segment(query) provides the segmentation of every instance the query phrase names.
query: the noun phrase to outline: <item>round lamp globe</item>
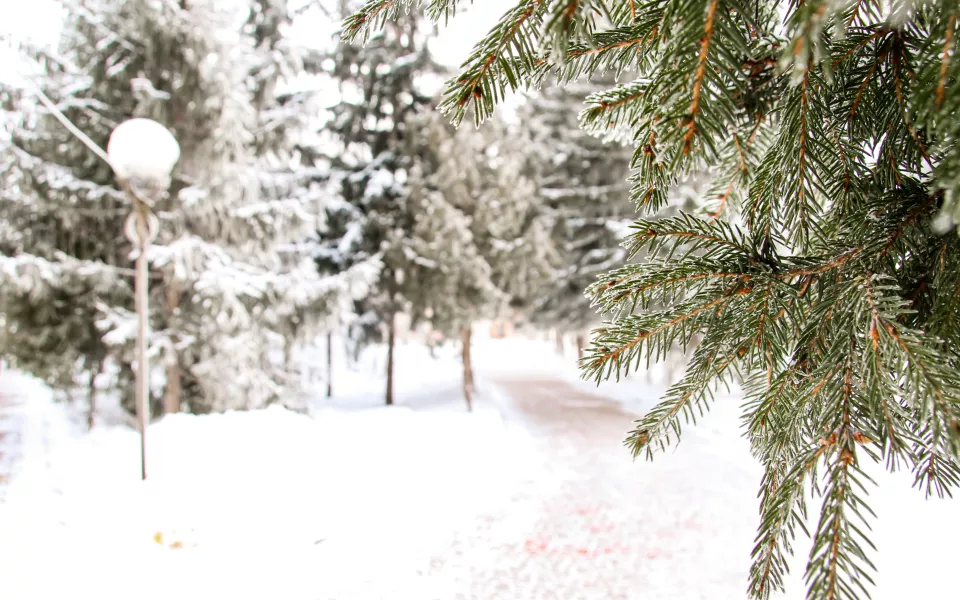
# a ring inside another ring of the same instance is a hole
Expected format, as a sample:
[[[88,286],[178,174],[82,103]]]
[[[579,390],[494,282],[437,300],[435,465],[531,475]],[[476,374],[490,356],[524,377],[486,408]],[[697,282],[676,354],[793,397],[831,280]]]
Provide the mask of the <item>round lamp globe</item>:
[[[112,131],[108,144],[107,152],[110,163],[117,177],[122,180],[140,182],[147,184],[163,184],[169,181],[171,173],[180,156],[180,148],[175,138],[166,127],[155,121],[143,118],[135,118],[123,122]]]

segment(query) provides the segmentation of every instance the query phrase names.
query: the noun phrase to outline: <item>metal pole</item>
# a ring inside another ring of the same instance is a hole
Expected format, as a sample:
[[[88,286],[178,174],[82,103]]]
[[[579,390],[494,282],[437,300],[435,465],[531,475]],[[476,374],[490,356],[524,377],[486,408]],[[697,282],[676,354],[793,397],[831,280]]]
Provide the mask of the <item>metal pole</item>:
[[[141,442],[141,477],[145,480],[147,476],[146,463],[146,431],[150,421],[149,388],[149,364],[148,351],[149,329],[149,313],[148,296],[149,286],[147,254],[150,245],[158,232],[158,224],[155,218],[151,220],[150,208],[141,200],[127,182],[122,182],[121,186],[131,199],[134,209],[128,220],[125,232],[127,237],[138,250],[135,273],[135,307],[138,322],[136,352],[137,362],[136,377],[136,410]]]
[[[141,475],[143,480],[147,478],[146,463],[146,431],[150,420],[149,391],[149,361],[147,351],[147,343],[149,336],[148,307],[148,288],[149,284],[147,258],[147,251],[150,244],[146,212],[146,208],[137,201],[136,208],[136,228],[140,243],[139,253],[136,263],[135,288],[135,303],[138,316],[137,351],[138,368],[136,374],[136,400],[139,423],[141,447]]]

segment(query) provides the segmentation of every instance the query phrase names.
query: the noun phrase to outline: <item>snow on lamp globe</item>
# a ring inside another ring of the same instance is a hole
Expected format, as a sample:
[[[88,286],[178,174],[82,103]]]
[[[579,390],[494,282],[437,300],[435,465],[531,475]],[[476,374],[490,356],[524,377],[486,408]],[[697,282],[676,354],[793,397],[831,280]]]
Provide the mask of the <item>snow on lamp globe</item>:
[[[171,174],[180,157],[179,145],[173,135],[161,124],[149,119],[135,118],[119,124],[111,134],[107,148],[107,155],[119,186],[132,202],[132,211],[125,224],[125,234],[136,250],[135,301],[138,322],[137,335],[136,407],[141,440],[141,477],[146,480],[146,431],[149,421],[149,366],[147,349],[149,334],[147,251],[159,232],[159,221],[151,209],[154,202],[165,196],[170,184]]]

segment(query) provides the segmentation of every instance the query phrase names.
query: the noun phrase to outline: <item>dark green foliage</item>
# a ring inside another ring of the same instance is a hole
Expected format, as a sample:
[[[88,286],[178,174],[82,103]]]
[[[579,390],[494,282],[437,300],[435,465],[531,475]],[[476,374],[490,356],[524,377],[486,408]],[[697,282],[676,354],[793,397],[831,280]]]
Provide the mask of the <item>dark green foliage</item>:
[[[418,79],[424,75],[441,73],[426,48],[427,30],[422,14],[404,12],[380,35],[374,36],[364,48],[341,41],[334,49],[328,75],[336,81],[343,92],[341,101],[331,109],[332,118],[324,129],[334,139],[329,152],[339,199],[327,208],[327,224],[321,235],[316,260],[322,272],[342,273],[363,263],[377,264],[381,267],[372,292],[356,302],[354,310],[361,317],[351,324],[353,340],[361,344],[381,341],[385,323],[420,291],[416,276],[424,262],[415,246],[417,229],[424,206],[410,190],[408,181],[415,170],[422,171],[432,152],[426,138],[418,135],[417,127],[423,123],[420,115],[428,111],[433,99],[418,84]]]
[[[808,598],[862,598],[871,582],[867,461],[885,461],[889,469],[912,469],[917,486],[929,494],[949,494],[960,478],[960,294],[960,250],[955,232],[960,182],[960,94],[956,50],[959,6],[951,1],[806,0],[787,3],[728,0],[591,1],[588,19],[579,0],[523,0],[477,46],[462,75],[449,81],[443,108],[458,122],[470,108],[481,121],[509,91],[536,84],[551,70],[568,80],[606,70],[635,74],[635,80],[593,97],[581,120],[596,132],[619,131],[635,142],[632,198],[640,210],[652,214],[666,203],[668,191],[692,172],[705,170],[713,177],[701,213],[638,221],[627,243],[632,256],[643,250],[645,259],[604,276],[589,291],[611,321],[597,330],[584,372],[599,381],[663,357],[671,345],[698,342],[684,377],[670,389],[660,405],[640,420],[627,442],[634,452],[651,454],[679,440],[682,424],[705,412],[716,384],[741,381],[746,391],[743,417],[746,434],[765,469],[761,490],[761,517],[748,593],[765,599],[782,587],[796,531],[806,525],[805,494],[813,493],[821,507],[807,567]]]

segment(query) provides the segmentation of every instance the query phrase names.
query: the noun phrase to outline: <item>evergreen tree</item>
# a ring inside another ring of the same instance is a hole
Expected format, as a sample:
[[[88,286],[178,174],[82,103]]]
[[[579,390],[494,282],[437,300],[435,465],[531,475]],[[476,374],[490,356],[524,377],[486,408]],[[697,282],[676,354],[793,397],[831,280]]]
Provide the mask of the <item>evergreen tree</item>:
[[[645,1],[521,0],[477,46],[460,74],[449,82],[442,105],[457,123],[471,110],[479,123],[507,93],[555,71],[563,82],[605,70],[636,73],[637,79],[591,97],[581,120],[590,129],[626,128],[635,142],[632,200],[649,214],[666,203],[668,190],[694,170],[707,169],[713,180],[705,213],[636,221],[626,243],[631,254],[646,250],[646,260],[613,271],[591,287],[594,300],[611,320],[594,333],[593,347],[583,362],[586,375],[601,379],[625,374],[674,345],[701,338],[682,378],[637,425],[627,442],[634,452],[650,456],[679,440],[683,422],[707,410],[715,386],[741,376],[746,392],[744,430],[766,472],[761,483],[761,517],[750,576],[750,596],[764,599],[781,588],[796,529],[804,526],[807,495],[812,492],[821,506],[805,574],[810,599],[866,596],[870,569],[866,461],[885,461],[889,469],[909,468],[926,494],[947,494],[960,480],[960,328],[957,320],[960,255],[956,233],[947,235],[960,171],[957,145],[960,62],[955,60],[958,21],[953,1],[808,0],[787,3],[728,0],[653,0]],[[346,23],[350,35],[366,35],[410,2],[372,0]],[[456,11],[456,0],[430,1],[435,18]]]
[[[470,359],[470,346],[473,320],[485,314],[501,296],[492,279],[492,269],[478,247],[482,241],[473,230],[480,171],[468,167],[482,163],[475,153],[484,151],[469,139],[479,137],[473,132],[456,132],[436,114],[426,114],[418,119],[418,129],[431,150],[423,164],[418,165],[412,172],[409,186],[411,199],[420,215],[410,238],[410,254],[417,257],[411,266],[407,296],[414,321],[428,321],[433,329],[448,338],[460,338],[463,367],[463,391],[468,408],[472,410],[473,377]]]
[[[588,95],[614,83],[611,77],[599,78],[595,81],[573,82],[565,86],[545,84],[521,110],[521,120],[529,138],[539,192],[554,221],[552,233],[561,255],[560,266],[539,293],[532,314],[534,322],[565,332],[576,332],[579,349],[583,347],[582,334],[599,321],[597,311],[583,291],[601,275],[626,261],[626,250],[619,244],[636,212],[627,197],[629,169],[631,152],[617,140],[606,140],[579,128],[578,116]]]
[[[316,223],[322,194],[297,182],[299,171],[290,176],[291,144],[284,132],[300,110],[293,101],[282,106],[275,91],[284,74],[298,70],[296,53],[278,37],[286,10],[282,3],[253,0],[225,5],[209,0],[172,3],[75,0],[64,4],[66,20],[57,53],[40,55],[43,79],[38,82],[72,121],[102,147],[117,124],[133,116],[150,117],[168,126],[183,149],[169,198],[155,203],[161,234],[151,253],[151,347],[165,365],[167,410],[178,410],[181,398],[192,412],[255,407],[284,398],[285,369],[270,354],[284,344],[280,336],[296,306],[321,306],[331,291],[311,264],[281,254],[279,243],[302,238]],[[4,239],[3,282],[4,348],[24,368],[60,382],[61,387],[78,375],[92,380],[108,355],[121,364],[121,387],[129,392],[135,330],[128,262],[131,249],[123,235],[123,222],[130,208],[125,197],[116,190],[111,170],[26,94],[7,94],[22,115],[3,151],[2,212],[14,235]]]
[[[410,288],[407,293],[414,316],[428,321],[447,337],[460,336],[463,362],[463,389],[469,408],[474,385],[471,359],[472,324],[476,319],[500,316],[506,305],[528,303],[552,274],[558,259],[547,236],[548,222],[536,195],[533,183],[521,170],[527,159],[522,152],[524,145],[513,142],[507,130],[502,124],[479,131],[465,128],[455,130],[435,112],[422,117],[419,129],[431,150],[422,168],[416,170],[411,182],[411,195],[420,205],[420,217],[411,239],[412,250],[418,258],[413,268]]]
[[[474,215],[475,230],[483,232],[481,251],[491,265],[495,285],[506,295],[510,308],[526,312],[530,311],[550,280],[555,276],[561,257],[555,240],[552,236],[553,217],[538,194],[535,172],[530,169],[531,158],[526,154],[530,148],[522,139],[519,133],[501,124],[491,123],[485,136],[487,170],[479,191],[478,207]]]
[[[409,177],[418,169],[423,169],[429,150],[426,139],[417,133],[417,117],[432,104],[429,76],[439,77],[442,72],[430,56],[426,42],[429,30],[422,16],[415,11],[404,15],[363,48],[341,41],[324,64],[328,75],[339,85],[341,100],[330,109],[331,119],[325,128],[330,137],[323,152],[333,164],[333,177],[340,189],[326,212],[326,226],[320,233],[317,261],[322,273],[344,273],[360,264],[377,263],[381,270],[369,294],[355,302],[356,319],[351,320],[349,333],[357,347],[386,340],[388,346],[386,404],[393,404],[393,354],[396,337],[396,314],[409,308],[417,293],[418,277],[429,259],[420,256],[418,234],[445,235],[438,232],[426,232],[421,221],[431,208],[429,195],[413,196]]]

